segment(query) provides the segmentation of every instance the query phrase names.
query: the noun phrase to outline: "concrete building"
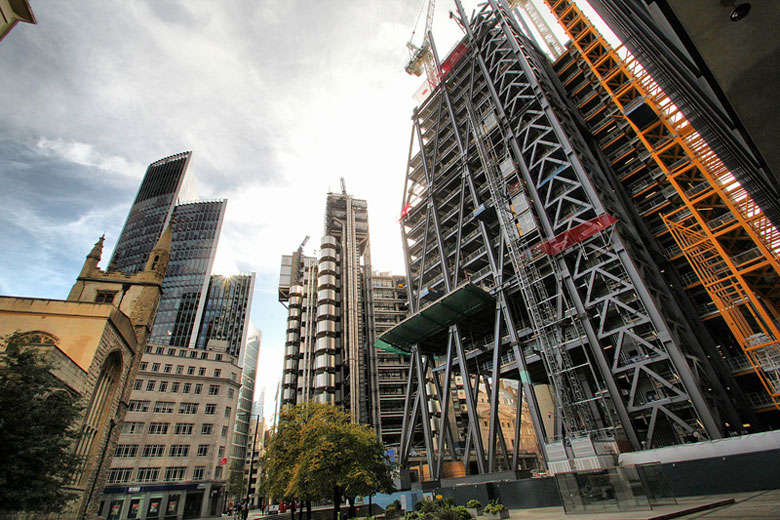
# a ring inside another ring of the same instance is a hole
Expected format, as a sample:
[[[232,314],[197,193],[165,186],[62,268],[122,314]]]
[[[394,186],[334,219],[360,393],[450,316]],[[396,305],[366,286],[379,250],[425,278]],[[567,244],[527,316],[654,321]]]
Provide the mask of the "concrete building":
[[[378,397],[379,423],[377,430],[381,440],[387,448],[397,450],[400,446],[404,401],[409,363],[408,356],[403,352],[378,349],[376,353],[377,359],[377,376],[374,380],[375,392]],[[408,313],[406,277],[385,272],[374,271],[371,281],[374,314],[373,318],[373,328],[377,337],[403,320]]]
[[[84,457],[83,466],[65,487],[79,496],[60,518],[79,519],[97,514],[101,491],[108,475],[119,432],[115,427],[124,421],[133,381],[139,366],[161,294],[161,285],[170,255],[171,231],[168,227],[153,249],[143,270],[132,275],[111,271],[104,272],[97,267],[102,254],[103,236],[88,255],[67,300],[0,297],[0,337],[16,333],[16,341],[42,350],[52,357],[56,367],[54,374],[84,399],[85,411],[77,427],[81,434],[73,448],[76,453]]]
[[[241,386],[241,371],[237,358],[230,353],[225,341],[211,341],[204,350],[149,344],[132,387],[133,391],[109,473],[100,511],[105,518],[200,518],[221,514],[225,498],[225,487],[229,474],[228,459],[235,427],[236,412],[235,405]]]
[[[31,8],[27,0],[0,0],[0,41],[6,36],[17,23],[22,22],[34,24],[37,23]]]
[[[562,0],[547,2],[575,42],[554,64],[527,35],[533,33],[498,1],[490,0],[469,17],[457,0],[455,19],[466,35],[448,56],[439,58],[434,41],[429,42],[438,73],[432,94],[416,108],[404,194],[402,228],[410,291],[410,316],[379,339],[412,354],[400,462],[408,463],[416,433],[421,432],[431,480],[441,479],[444,460],[461,463],[466,473],[492,473],[504,466],[518,468],[518,450],[508,459],[500,444],[508,435],[500,417],[500,381],[508,379],[521,390],[546,465],[551,472],[592,469],[616,464],[616,453],[628,449],[636,451],[735,435],[758,426],[744,393],[762,390],[770,407],[776,402],[777,280],[776,234],[747,193],[732,182],[712,153],[646,77],[622,55],[612,51],[571,2]],[[462,377],[467,419],[459,428],[451,428],[447,418],[455,377]],[[487,444],[481,436],[477,381],[487,376],[491,383]],[[736,384],[728,359],[748,360],[754,383]],[[539,394],[548,384],[554,398],[547,410]],[[429,385],[428,371],[442,373],[440,385]],[[522,423],[524,410],[518,406],[513,427]],[[683,284],[681,274],[695,275]]]

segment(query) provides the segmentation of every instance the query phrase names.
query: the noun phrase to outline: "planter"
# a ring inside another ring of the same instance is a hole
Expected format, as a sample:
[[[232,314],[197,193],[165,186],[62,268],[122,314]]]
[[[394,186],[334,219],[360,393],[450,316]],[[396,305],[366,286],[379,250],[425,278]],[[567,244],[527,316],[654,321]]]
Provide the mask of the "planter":
[[[486,512],[484,513],[487,519],[490,520],[501,520],[509,518],[509,514],[508,510],[505,509],[501,511],[496,513],[490,513]]]
[[[477,518],[475,517],[480,516],[483,514],[482,510],[482,506],[478,508],[467,508],[472,517],[473,518]]]

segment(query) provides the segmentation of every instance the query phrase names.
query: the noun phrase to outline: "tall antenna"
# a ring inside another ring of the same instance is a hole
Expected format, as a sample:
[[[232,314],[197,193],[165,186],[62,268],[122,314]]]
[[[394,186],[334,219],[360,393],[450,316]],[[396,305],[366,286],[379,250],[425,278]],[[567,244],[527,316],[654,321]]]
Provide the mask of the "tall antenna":
[[[344,177],[341,177],[340,180],[342,194],[345,195],[347,194]]]

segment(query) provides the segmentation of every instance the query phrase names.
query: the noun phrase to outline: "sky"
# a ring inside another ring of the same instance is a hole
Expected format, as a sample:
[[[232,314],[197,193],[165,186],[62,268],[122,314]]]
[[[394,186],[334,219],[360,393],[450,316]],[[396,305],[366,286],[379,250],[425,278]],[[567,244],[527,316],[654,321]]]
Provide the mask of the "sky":
[[[109,258],[148,164],[188,149],[194,153],[189,167],[201,199],[228,198],[228,204],[213,274],[257,273],[251,321],[263,331],[258,388],[266,387],[265,416],[270,417],[282,364],[286,309],[276,300],[280,260],[310,235],[305,252],[313,254],[321,237],[326,193],[339,190],[342,176],[349,193],[368,202],[373,268],[404,274],[399,219],[415,92],[424,81],[403,72],[410,55],[405,45],[417,25],[416,44],[422,39],[420,15],[424,0],[383,1],[375,0],[230,0],[217,3],[207,0],[83,0],[64,4],[59,0],[30,0],[38,25],[18,24],[0,43],[0,288],[1,295],[65,299],[93,243],[105,232],[103,267]],[[432,29],[441,55],[463,35],[449,16],[455,2],[439,0]],[[463,1],[469,15],[477,1]]]

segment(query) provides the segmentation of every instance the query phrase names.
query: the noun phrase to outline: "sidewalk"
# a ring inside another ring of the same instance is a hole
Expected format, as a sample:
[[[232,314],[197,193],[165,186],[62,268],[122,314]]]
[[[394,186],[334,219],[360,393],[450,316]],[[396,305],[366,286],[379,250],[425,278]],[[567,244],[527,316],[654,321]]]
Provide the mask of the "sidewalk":
[[[514,509],[509,511],[509,520],[668,520],[674,518],[681,518],[695,520],[780,520],[780,489],[774,490],[718,495],[677,498],[677,505],[659,506],[652,510],[609,513],[600,512],[566,515],[562,507],[551,507],[528,509]],[[249,520],[256,520],[264,517],[258,509],[249,513]],[[484,516],[478,520],[484,520]]]

